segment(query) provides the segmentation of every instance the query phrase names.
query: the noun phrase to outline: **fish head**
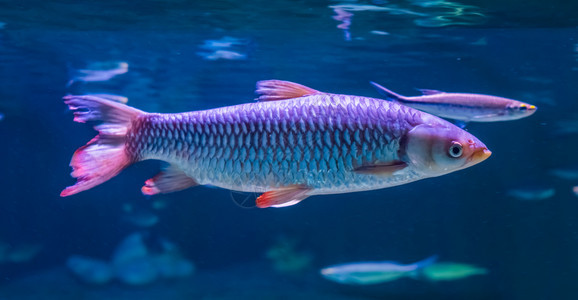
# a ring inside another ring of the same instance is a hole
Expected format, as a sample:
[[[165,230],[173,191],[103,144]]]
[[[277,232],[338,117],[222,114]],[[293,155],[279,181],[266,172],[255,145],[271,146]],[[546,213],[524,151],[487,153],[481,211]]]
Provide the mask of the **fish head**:
[[[536,106],[526,103],[512,100],[506,107],[506,113],[512,120],[514,119],[518,119],[526,117],[531,115],[536,112],[537,108]]]
[[[449,123],[436,125],[422,124],[415,127],[409,131],[401,142],[401,149],[403,158],[409,165],[413,166],[414,170],[428,177],[438,176],[469,167],[481,162],[489,157],[491,153],[486,146],[481,141],[471,134]]]
[[[339,268],[329,267],[321,270],[320,272],[323,277],[329,280],[340,283],[352,283],[351,280],[350,276],[348,276],[347,272],[342,272]]]

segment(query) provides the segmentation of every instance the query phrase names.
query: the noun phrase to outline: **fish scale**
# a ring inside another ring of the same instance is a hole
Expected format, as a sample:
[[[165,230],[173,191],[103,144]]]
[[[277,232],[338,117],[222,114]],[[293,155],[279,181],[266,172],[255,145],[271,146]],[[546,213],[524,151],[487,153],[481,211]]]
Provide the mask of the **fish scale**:
[[[182,168],[186,174],[201,184],[208,184],[245,191],[260,192],[276,187],[298,184],[304,184],[323,194],[326,189],[362,190],[375,185],[386,185],[402,178],[385,180],[372,176],[356,174],[351,171],[359,166],[376,161],[389,161],[398,159],[399,138],[421,120],[412,110],[376,99],[326,94],[284,101],[252,103],[237,106],[176,114],[150,114],[141,116],[128,136],[129,151],[137,160],[152,159],[161,159]],[[405,123],[408,117],[416,119]],[[236,186],[236,182],[243,182],[242,186]]]

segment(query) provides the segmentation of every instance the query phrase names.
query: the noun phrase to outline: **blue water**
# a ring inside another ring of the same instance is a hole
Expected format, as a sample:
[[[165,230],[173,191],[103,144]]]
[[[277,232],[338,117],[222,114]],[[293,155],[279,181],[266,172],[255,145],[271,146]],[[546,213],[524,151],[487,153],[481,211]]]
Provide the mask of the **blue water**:
[[[570,189],[578,183],[549,175],[550,168],[577,164],[578,139],[578,20],[575,3],[533,1],[436,2],[416,1],[201,1],[5,1],[0,1],[0,155],[0,299],[366,299],[577,299],[578,293],[578,199]],[[68,165],[72,153],[96,134],[88,125],[75,123],[61,99],[65,94],[108,93],[126,96],[130,105],[146,111],[177,112],[211,108],[248,102],[254,99],[255,81],[266,79],[291,80],[327,92],[379,97],[368,81],[377,82],[403,95],[418,95],[416,88],[497,95],[536,104],[538,112],[518,121],[468,124],[467,128],[493,151],[491,159],[462,171],[393,188],[361,193],[312,197],[295,206],[278,209],[240,208],[226,190],[202,187],[150,198],[139,192],[144,181],[157,173],[162,164],[151,161],[135,164],[101,186],[71,197],[59,198],[60,190],[73,183]],[[65,267],[66,259],[74,254],[108,260],[119,242],[134,231],[171,240],[197,268],[191,276],[133,287],[116,281],[96,286],[83,282]],[[490,274],[446,282],[432,282],[407,278],[374,286],[344,286],[321,278],[318,269],[332,264],[369,260],[396,260],[407,264],[435,254],[442,260],[473,264],[488,269]],[[309,266],[293,274],[276,271],[266,253],[283,235],[296,241],[296,251],[312,255]],[[127,62],[129,71],[105,81],[67,83],[76,75],[75,70],[94,67],[101,63]],[[506,195],[510,188],[540,184],[556,189],[554,197],[539,201],[523,201]],[[126,206],[142,208],[159,216],[159,222],[146,228],[128,220]],[[349,26],[342,24],[332,6],[342,4],[368,5],[395,10],[350,10]],[[6,253],[24,245],[35,245],[37,254],[18,262],[5,259]],[[166,208],[153,209],[154,201],[162,201]]]

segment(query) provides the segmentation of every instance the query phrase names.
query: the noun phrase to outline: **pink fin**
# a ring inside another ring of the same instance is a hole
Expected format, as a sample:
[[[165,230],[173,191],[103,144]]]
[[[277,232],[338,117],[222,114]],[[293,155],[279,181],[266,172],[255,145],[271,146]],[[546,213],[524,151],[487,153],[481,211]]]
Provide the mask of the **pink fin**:
[[[275,207],[284,207],[293,205],[298,203],[303,200],[309,196],[308,193],[312,190],[304,185],[292,185],[277,190],[265,192],[260,196],[256,200],[256,206],[260,208]]]
[[[384,175],[388,176],[393,174],[395,172],[403,169],[407,167],[407,163],[400,161],[390,161],[392,162],[380,163],[371,165],[367,165],[356,168],[354,171],[361,174],[376,175]]]
[[[275,80],[266,80],[257,82],[257,88],[256,92],[259,96],[258,101],[266,101],[285,100],[290,99],[321,93],[321,92],[299,84],[287,81]]]
[[[84,146],[79,148],[73,155],[70,165],[73,169],[71,176],[78,179],[76,184],[68,187],[61,192],[62,197],[69,196],[96,186],[115,176],[123,169],[134,162],[125,149],[125,137],[132,124],[132,121],[144,112],[117,102],[91,96],[64,96],[65,102],[74,113],[76,122],[103,121],[94,127],[100,133]]]
[[[169,167],[152,178],[147,180],[141,190],[143,194],[148,195],[154,195],[160,193],[167,193],[174,192],[182,190],[198,185],[198,183],[193,179],[185,174],[182,170],[177,167],[170,165]]]

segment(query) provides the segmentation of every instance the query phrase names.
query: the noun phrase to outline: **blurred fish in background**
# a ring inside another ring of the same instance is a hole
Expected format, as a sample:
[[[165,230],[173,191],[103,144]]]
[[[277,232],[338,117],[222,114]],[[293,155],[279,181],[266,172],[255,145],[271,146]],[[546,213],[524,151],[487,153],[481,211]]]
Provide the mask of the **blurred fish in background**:
[[[538,201],[547,199],[551,198],[556,194],[556,190],[550,186],[535,184],[531,185],[514,187],[507,190],[506,194],[511,197],[515,198],[519,200],[532,201]]]
[[[111,61],[107,62],[95,62],[90,64],[84,69],[73,69],[72,72],[71,78],[66,86],[68,87],[72,86],[75,82],[96,82],[107,81],[111,79],[116,76],[124,74],[128,72],[129,64],[126,62],[120,62]]]
[[[566,180],[578,180],[578,164],[567,164],[569,165],[565,165],[558,167],[549,170],[548,173],[558,178]]]
[[[364,285],[378,284],[392,281],[407,277],[418,279],[422,270],[436,261],[438,257],[435,255],[421,261],[410,264],[402,264],[394,261],[372,262],[360,262],[335,265],[324,268],[320,272],[324,278],[341,284]]]
[[[215,40],[205,40],[202,45],[198,46],[205,51],[197,52],[197,54],[207,60],[244,60],[248,58],[246,53],[249,42],[248,40],[232,37],[226,36],[222,38]]]
[[[423,96],[406,97],[393,92],[374,82],[370,82],[378,91],[378,92],[386,97],[386,99],[400,103],[440,117],[466,122],[485,122],[508,121],[527,117],[533,114],[537,108],[533,105],[519,101],[490,95],[458,93],[450,93],[434,90],[421,89]]]
[[[405,265],[394,262],[368,262],[352,263],[333,266],[322,269],[321,273],[324,278],[343,284],[363,285],[384,283],[407,277],[419,280],[425,280],[433,282],[442,281],[452,281],[464,279],[476,275],[485,275],[489,273],[488,269],[469,264],[454,262],[437,262],[437,256],[433,256],[413,264]]]

